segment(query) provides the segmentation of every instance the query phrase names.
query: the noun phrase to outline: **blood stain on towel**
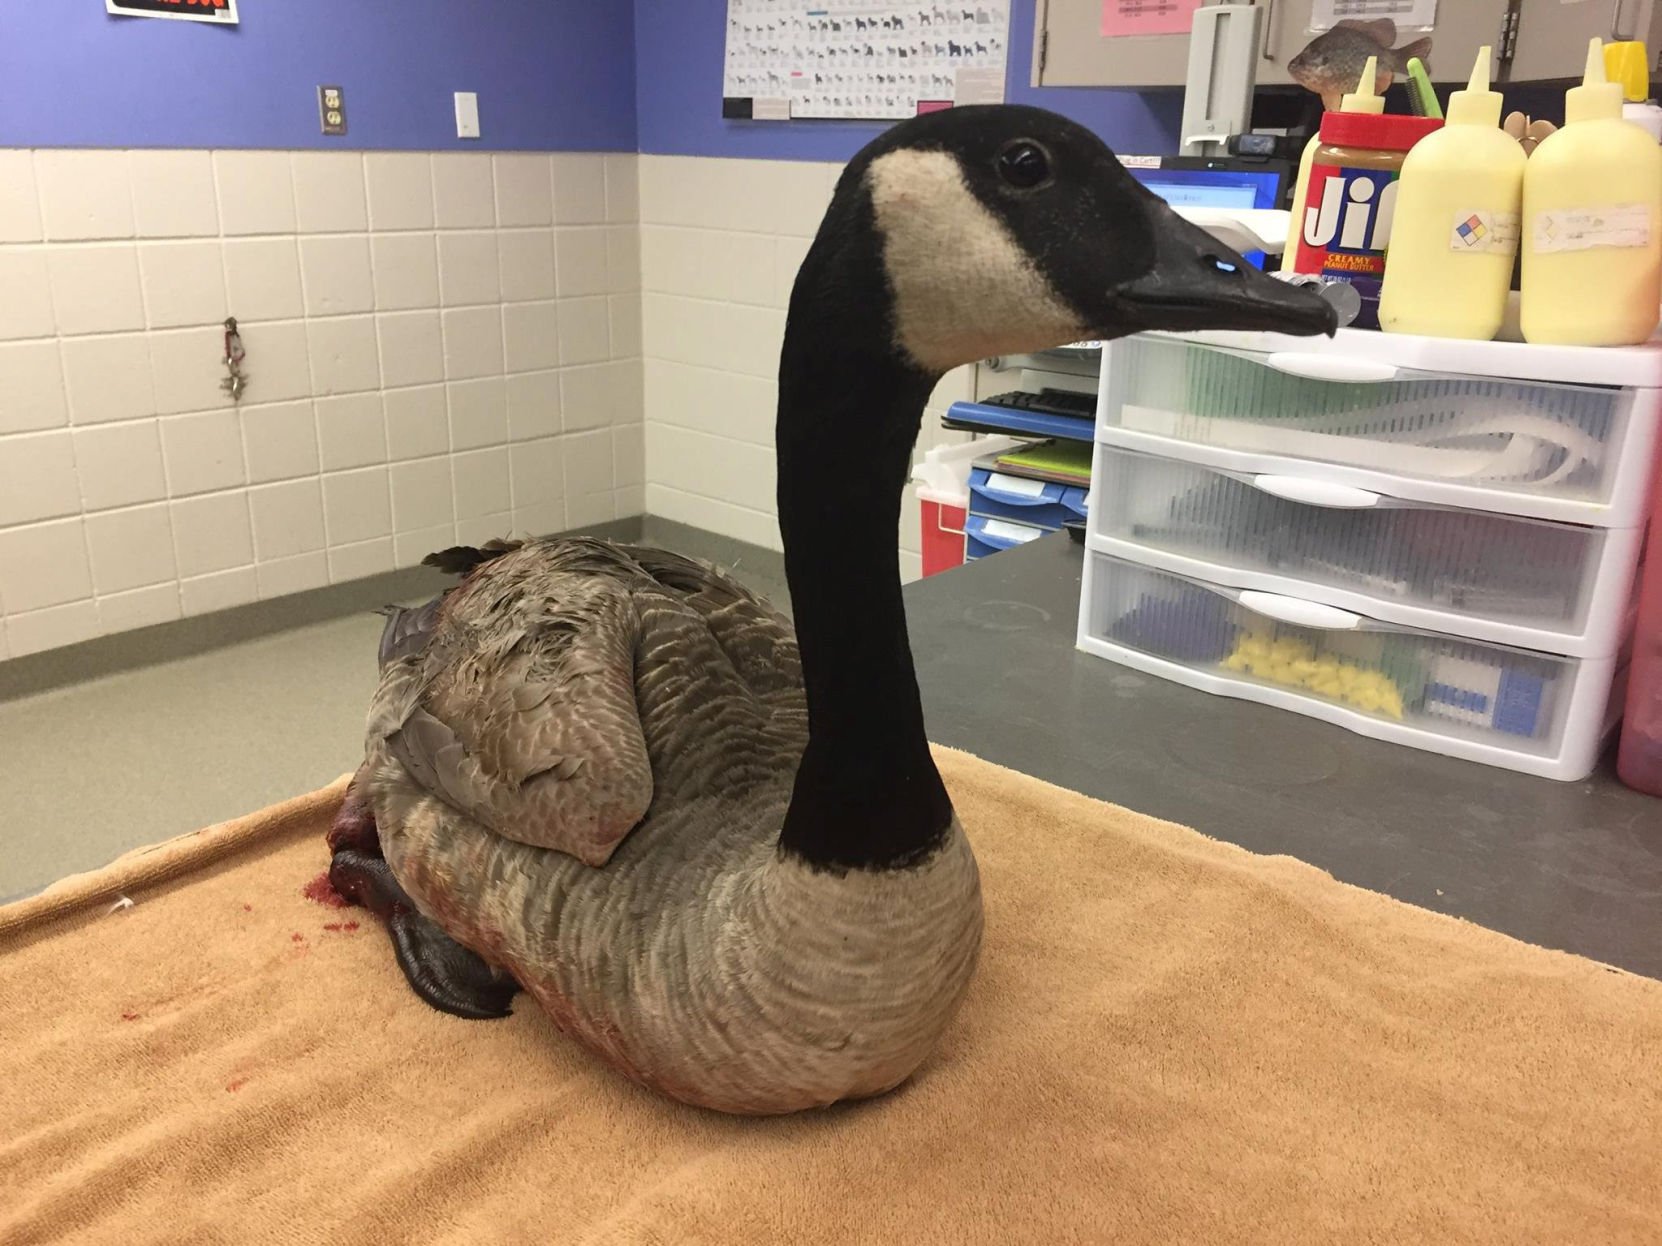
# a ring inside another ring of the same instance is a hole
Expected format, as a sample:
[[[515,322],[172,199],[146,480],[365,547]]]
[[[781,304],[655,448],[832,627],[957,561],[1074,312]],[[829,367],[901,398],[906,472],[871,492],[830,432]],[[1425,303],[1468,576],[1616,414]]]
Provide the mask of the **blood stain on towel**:
[[[140,1018],[140,1014],[130,1011],[124,1011],[121,1015],[121,1021],[128,1022],[134,1021]]]
[[[248,1078],[237,1078],[226,1084],[226,1091],[233,1092],[240,1090],[247,1082]]]
[[[248,903],[244,903],[242,907],[245,912],[252,912],[253,910],[252,905]]]
[[[328,871],[320,873],[302,888],[302,895],[313,901],[334,908],[347,907],[348,901],[335,890],[328,876]]]
[[[300,932],[296,931],[291,934],[291,942],[300,943],[304,942],[304,937]]]

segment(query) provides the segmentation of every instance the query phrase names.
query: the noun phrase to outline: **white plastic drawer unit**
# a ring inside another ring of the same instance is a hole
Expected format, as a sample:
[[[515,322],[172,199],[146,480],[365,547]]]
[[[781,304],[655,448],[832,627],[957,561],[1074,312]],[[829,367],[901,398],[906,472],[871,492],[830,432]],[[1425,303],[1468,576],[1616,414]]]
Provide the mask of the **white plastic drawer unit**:
[[[1607,713],[1617,659],[1555,656],[1402,627],[1316,603],[1263,592],[1227,590],[1091,551],[1081,614],[1080,647],[1103,657],[1213,693],[1254,700],[1320,718],[1357,732],[1448,755],[1559,779],[1579,779],[1592,771],[1609,724]]]
[[[1105,353],[1097,436],[1102,442],[1252,474],[1315,474],[1331,482],[1426,502],[1601,526],[1637,527],[1642,516],[1662,401],[1662,352],[1646,348],[1615,350],[1454,341],[1342,330],[1336,339],[1303,339],[1264,334],[1143,335],[1114,342]]]
[[[1101,445],[1093,472],[1098,503],[1088,518],[1090,548],[1237,589],[1265,591],[1317,600],[1397,624],[1576,656],[1606,656],[1618,650],[1626,621],[1642,529],[1591,527],[1406,501],[1306,476],[1238,473]]]

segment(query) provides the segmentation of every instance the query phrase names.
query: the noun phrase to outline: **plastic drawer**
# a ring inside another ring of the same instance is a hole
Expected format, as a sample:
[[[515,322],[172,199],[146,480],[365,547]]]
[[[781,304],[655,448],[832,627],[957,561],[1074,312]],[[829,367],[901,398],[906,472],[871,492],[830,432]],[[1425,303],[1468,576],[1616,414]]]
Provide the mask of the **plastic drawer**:
[[[1657,435],[1658,390],[1475,374],[1476,364],[1521,358],[1484,349],[1508,344],[1464,343],[1473,374],[1433,372],[1391,363],[1390,354],[1418,341],[1376,334],[1292,349],[1255,352],[1173,337],[1146,335],[1117,340],[1105,353],[1097,439],[1110,444],[1188,459],[1218,468],[1256,473],[1299,472],[1301,464],[1320,464],[1324,479],[1422,501],[1604,526],[1639,527]],[[1618,376],[1649,360],[1613,351],[1603,372],[1568,348],[1536,348],[1530,361],[1569,359],[1571,374]]]
[[[1071,516],[1065,504],[1068,485],[994,472],[984,468],[973,468],[968,481],[970,513],[1055,531]]]
[[[984,516],[971,514],[965,522],[965,540],[966,560],[971,560],[1020,545],[1048,534],[1045,529]]]
[[[1282,596],[1229,590],[1091,552],[1081,604],[1079,648],[1217,694],[1249,699],[1310,715],[1363,734],[1435,752],[1563,780],[1580,779],[1592,771],[1610,722],[1607,714],[1616,658],[1579,659],[1531,652],[1406,628]]]
[[[1089,526],[1092,549],[1239,589],[1266,591],[1316,600],[1397,624],[1576,656],[1609,656],[1622,646],[1642,529],[1591,527],[1405,501],[1304,476],[1234,473],[1102,445],[1096,458],[1097,508]]]

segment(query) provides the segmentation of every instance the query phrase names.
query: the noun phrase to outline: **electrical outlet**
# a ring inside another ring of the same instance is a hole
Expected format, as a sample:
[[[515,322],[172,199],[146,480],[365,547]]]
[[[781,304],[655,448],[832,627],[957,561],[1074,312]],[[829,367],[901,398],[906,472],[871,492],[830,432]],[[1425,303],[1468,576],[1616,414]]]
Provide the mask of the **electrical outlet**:
[[[480,138],[480,126],[477,94],[473,92],[455,92],[454,98],[457,138],[476,139]]]
[[[339,86],[320,85],[317,89],[322,133],[328,136],[338,136],[347,134],[347,127],[343,89]]]

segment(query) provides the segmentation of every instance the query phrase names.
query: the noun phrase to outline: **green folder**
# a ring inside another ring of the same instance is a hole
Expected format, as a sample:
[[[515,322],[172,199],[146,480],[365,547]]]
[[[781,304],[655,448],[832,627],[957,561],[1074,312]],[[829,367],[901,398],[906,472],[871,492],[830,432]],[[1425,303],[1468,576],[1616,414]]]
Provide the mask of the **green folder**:
[[[1070,485],[1087,486],[1091,477],[1092,448],[1089,443],[1060,440],[1049,440],[998,455],[995,461],[1000,468],[1032,478],[1051,480]]]

